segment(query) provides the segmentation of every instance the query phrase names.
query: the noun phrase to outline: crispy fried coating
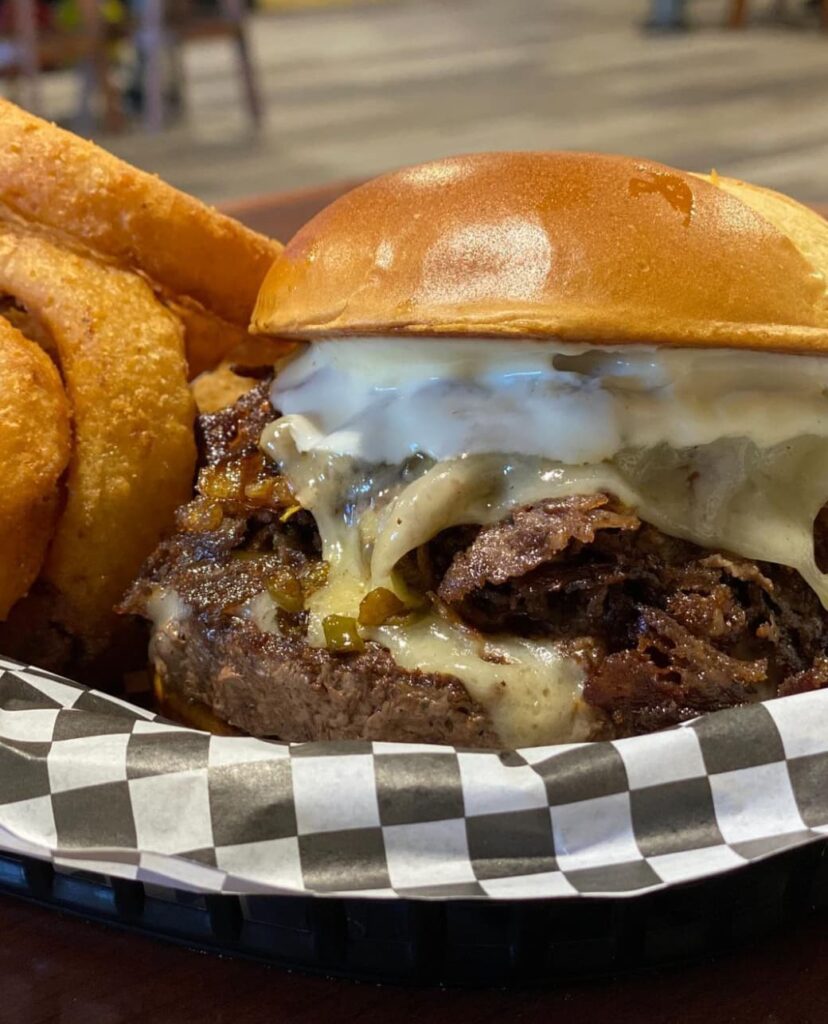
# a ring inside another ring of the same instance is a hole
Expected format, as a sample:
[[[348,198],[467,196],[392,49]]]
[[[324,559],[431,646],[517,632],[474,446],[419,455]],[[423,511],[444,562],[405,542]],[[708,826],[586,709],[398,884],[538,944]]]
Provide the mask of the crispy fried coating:
[[[191,496],[195,459],[194,402],[186,381],[211,368],[249,339],[247,328],[259,285],[281,246],[91,144],[0,99],[0,338],[15,325],[23,332],[0,359],[1,468],[6,476],[0,503],[0,622],[0,650],[81,675],[87,665],[118,665],[111,652],[124,647],[113,610],[144,559],[172,525],[175,508]],[[62,461],[43,462],[39,490],[23,487],[23,468],[30,483],[49,443],[61,442]],[[54,409],[44,406],[50,394]]]
[[[260,282],[283,247],[279,242],[267,238],[151,175],[132,167],[97,146],[32,115],[0,97],[0,218],[54,238],[63,246],[135,270],[147,279],[158,296],[184,324],[190,378],[215,365],[246,336]]]
[[[172,299],[189,298],[220,319],[246,330],[260,283],[282,246],[146,173],[136,169],[89,142],[36,117],[5,100],[0,100],[0,202],[9,216],[61,238],[69,245],[81,246],[120,265],[137,269]]]
[[[296,347],[296,343],[273,338],[249,336],[227,354],[219,365],[198,375],[192,382],[191,387],[200,414],[212,413],[231,405],[254,386],[261,375],[271,373],[275,363],[282,359]]]
[[[40,570],[59,512],[59,480],[68,462],[70,451],[70,420],[69,407],[58,372],[48,356],[16,329],[0,318],[0,465],[4,474],[0,492],[0,620],[5,619],[13,603],[26,593]]]
[[[66,503],[41,575],[56,594],[54,616],[64,629],[81,638],[89,651],[105,642],[113,621],[113,608],[147,554],[171,525],[175,507],[190,496],[195,456],[193,433],[194,406],[187,387],[182,324],[160,303],[144,279],[130,271],[70,251],[48,238],[0,221],[0,292],[11,295],[42,323],[52,337],[73,411],[75,442],[66,479]],[[34,438],[43,425],[29,428],[28,437]]]

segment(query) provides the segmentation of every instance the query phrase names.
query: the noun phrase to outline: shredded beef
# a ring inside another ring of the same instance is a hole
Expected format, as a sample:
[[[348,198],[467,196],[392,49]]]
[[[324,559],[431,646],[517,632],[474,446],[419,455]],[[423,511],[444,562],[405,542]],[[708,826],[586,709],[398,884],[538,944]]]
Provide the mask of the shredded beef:
[[[807,669],[788,677],[778,688],[778,696],[786,696],[825,688],[828,684],[828,657],[819,657],[814,662],[812,666]]]
[[[642,607],[634,626],[637,637],[635,647],[613,653],[599,660],[588,677],[584,692],[585,700],[609,714],[616,735],[648,732],[693,717],[700,713],[746,702],[756,693],[756,687],[766,680],[767,664],[765,660],[742,660],[725,654],[708,641],[696,635],[665,613],[652,608]]]
[[[609,510],[607,496],[599,495],[579,496],[547,501],[516,511],[502,522],[480,532],[468,548],[455,556],[440,584],[438,592],[441,599],[448,603],[454,603],[487,584],[497,585],[528,574],[575,544],[590,544],[594,539],[597,531],[605,529],[633,530],[641,524],[634,515]]]
[[[612,736],[635,734],[675,724],[706,711],[828,684],[828,663],[821,663],[828,649],[828,618],[815,594],[794,570],[707,551],[640,522],[604,496],[596,506],[593,499],[540,505],[516,512],[495,526],[482,528],[466,549],[453,555],[438,594],[461,618],[482,631],[587,640],[590,654],[584,698],[608,717]],[[552,523],[546,549],[539,539],[543,519]],[[522,564],[529,569],[522,575],[511,571]]]
[[[269,400],[272,374],[240,397],[234,405],[214,413],[200,416],[198,420],[198,445],[202,464],[215,465],[231,459],[248,457],[258,451],[260,437],[266,425],[274,420],[276,413]]]
[[[134,611],[142,607],[146,596],[154,586],[165,586],[175,591],[197,615],[209,616],[217,620],[224,614],[234,613],[240,605],[265,589],[268,581],[282,568],[289,569],[294,576],[301,576],[310,562],[317,561],[318,556],[310,550],[306,539],[295,525],[290,532],[282,529],[275,515],[268,521],[262,516],[256,526],[243,519],[226,517],[218,530],[204,533],[180,532],[163,542],[145,566],[141,581],[131,591],[124,603],[125,610]]]

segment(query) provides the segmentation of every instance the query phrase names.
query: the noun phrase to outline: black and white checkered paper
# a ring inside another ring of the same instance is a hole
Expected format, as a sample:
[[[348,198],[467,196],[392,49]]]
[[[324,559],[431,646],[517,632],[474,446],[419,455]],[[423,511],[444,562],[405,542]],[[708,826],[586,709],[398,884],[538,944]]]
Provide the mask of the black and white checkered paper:
[[[497,752],[375,742],[282,744],[241,737],[219,737],[166,723],[150,713],[41,671],[0,658],[0,848],[49,860],[62,870],[83,869],[154,884],[206,892],[328,894],[377,897],[514,899],[582,895],[629,895],[709,876],[828,835],[828,692],[816,692],[708,715],[678,729],[622,741]]]

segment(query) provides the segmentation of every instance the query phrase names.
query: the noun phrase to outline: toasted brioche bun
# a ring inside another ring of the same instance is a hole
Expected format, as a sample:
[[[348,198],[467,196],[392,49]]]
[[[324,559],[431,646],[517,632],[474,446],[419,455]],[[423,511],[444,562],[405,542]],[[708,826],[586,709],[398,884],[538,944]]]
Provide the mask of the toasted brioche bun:
[[[244,336],[261,281],[281,249],[280,243],[270,240],[150,175],[134,168],[91,143],[33,116],[0,98],[0,216],[48,234],[59,242],[141,273],[185,322],[193,374],[213,365]]]
[[[793,240],[797,247],[816,270],[828,278],[828,221],[813,210],[785,195],[766,188],[735,179],[724,177],[715,173],[696,176],[707,181],[735,196]]]
[[[724,179],[712,181],[648,161],[612,155],[550,152],[477,154],[438,161],[384,175],[348,193],[317,215],[293,238],[265,278],[253,316],[253,330],[300,338],[363,334],[529,336],[601,343],[652,342],[696,346],[730,346],[828,352],[828,289],[826,285],[828,223],[783,196]]]

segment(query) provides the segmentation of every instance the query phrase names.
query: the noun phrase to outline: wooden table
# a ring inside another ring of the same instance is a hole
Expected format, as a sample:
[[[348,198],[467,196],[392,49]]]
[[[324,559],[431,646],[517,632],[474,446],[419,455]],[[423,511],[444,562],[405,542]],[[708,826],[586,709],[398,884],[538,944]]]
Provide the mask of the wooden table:
[[[251,197],[223,204],[221,209],[261,233],[285,242],[308,220],[318,211],[359,183],[355,180],[344,180],[320,187],[296,190],[275,195],[264,195]]]
[[[504,1020],[521,1024],[604,1024],[822,1024],[828,1017],[828,913],[816,914],[801,925],[716,960],[607,980],[571,984],[548,991],[480,992],[399,989],[291,974],[274,968],[194,952],[101,925],[86,923],[6,897],[0,897],[0,1024],[256,1024],[267,1021],[288,1024],[352,1021],[362,1024],[407,1024],[426,1020],[433,1024],[501,1024]],[[248,224],[285,240],[311,215],[349,187],[340,183],[325,188],[230,204],[226,207]]]
[[[713,961],[555,989],[519,992],[406,989],[323,979],[194,952],[33,907],[7,897],[0,897],[0,918],[3,934],[0,949],[0,1020],[9,1024],[230,1024],[333,1024],[347,1021],[362,1024],[504,1024],[780,1024],[822,1024],[828,1017],[828,915],[816,916],[792,932],[783,933],[736,954]]]

